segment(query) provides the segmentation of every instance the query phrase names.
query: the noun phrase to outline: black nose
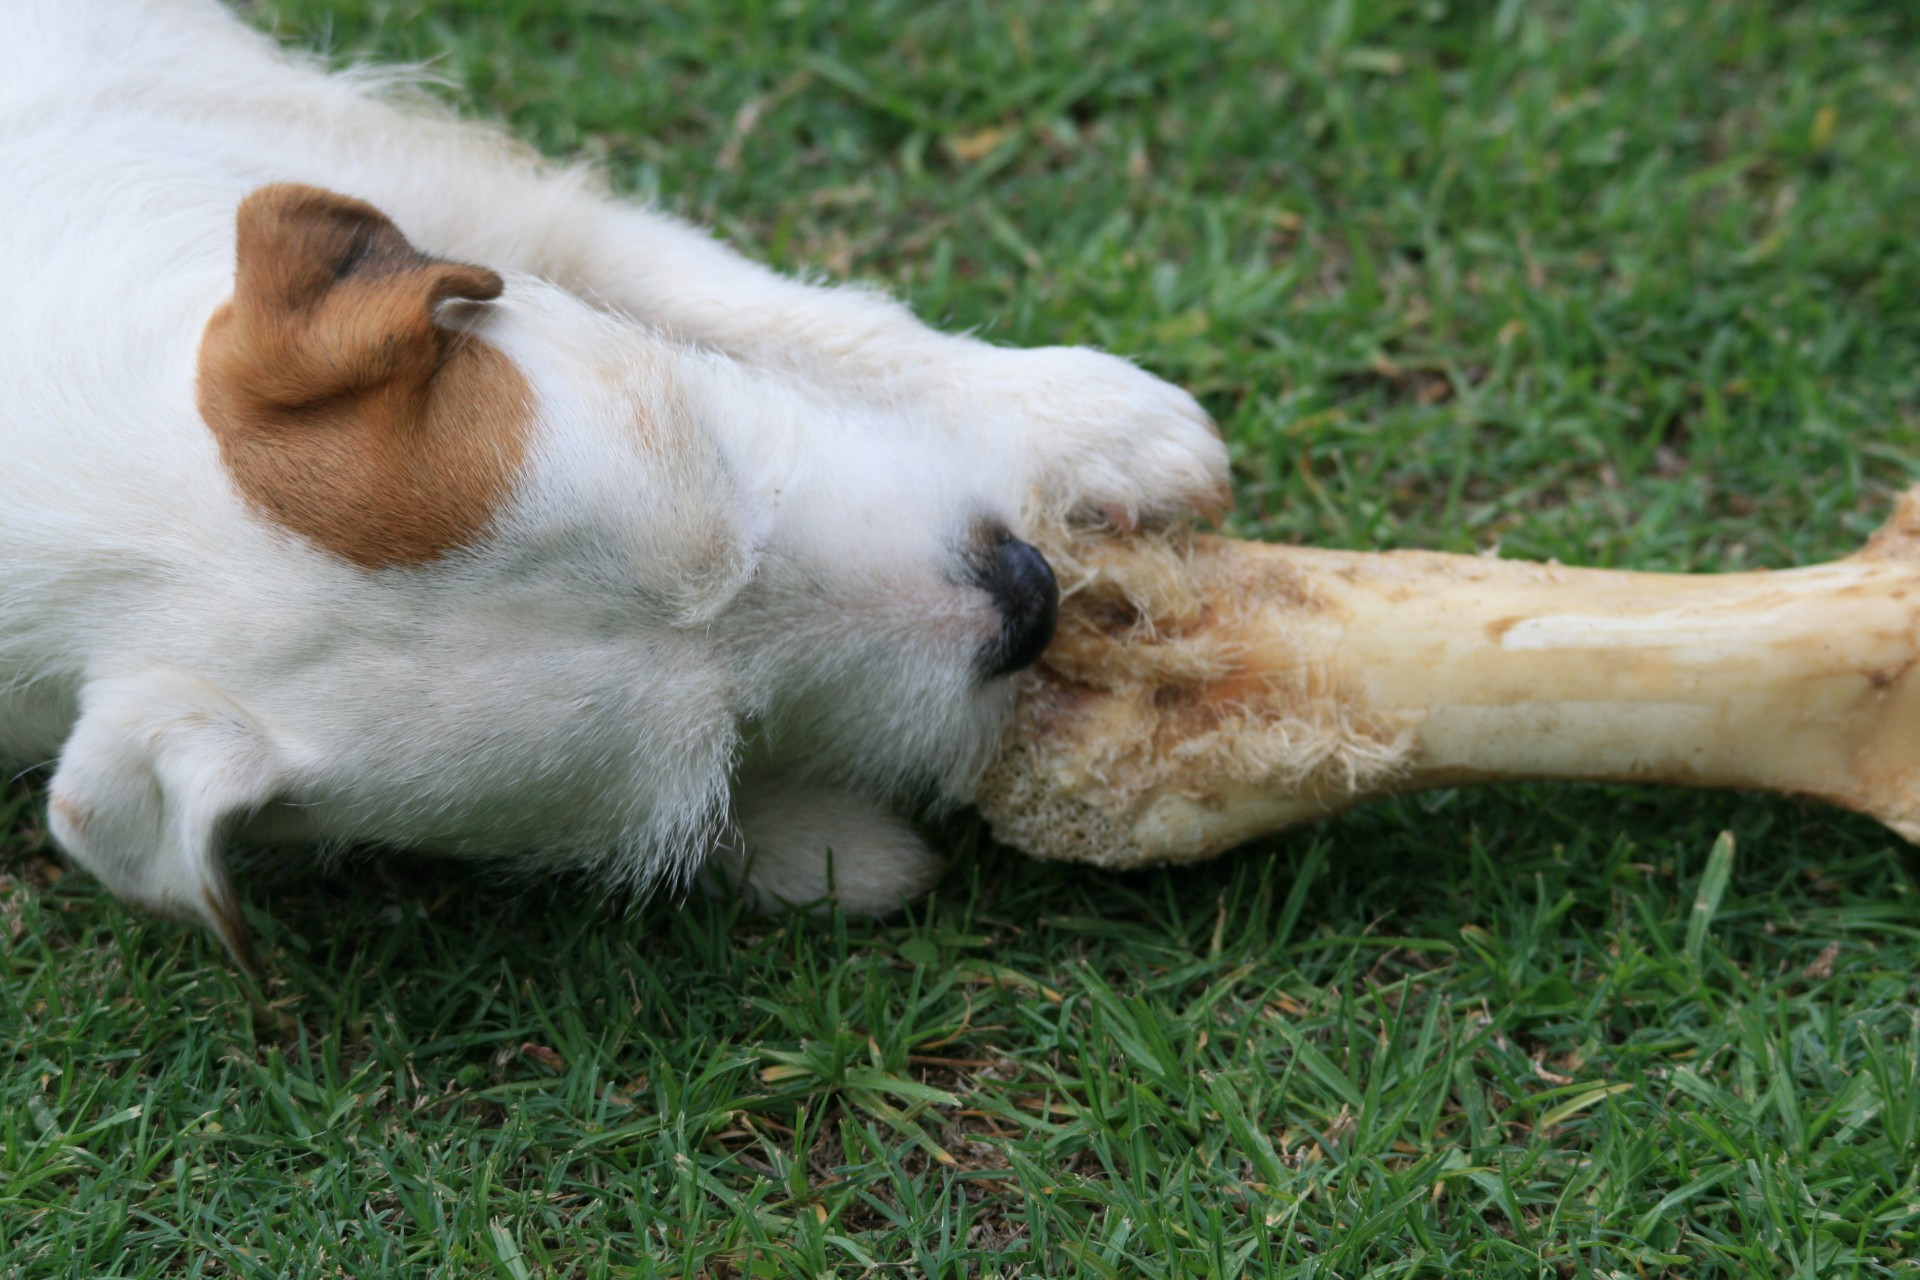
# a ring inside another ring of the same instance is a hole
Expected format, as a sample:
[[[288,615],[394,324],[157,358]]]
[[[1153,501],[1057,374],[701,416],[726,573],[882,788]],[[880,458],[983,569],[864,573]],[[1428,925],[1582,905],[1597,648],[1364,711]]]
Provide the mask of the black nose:
[[[1038,550],[1000,528],[987,533],[973,559],[974,580],[992,597],[1002,616],[1001,634],[987,645],[981,655],[981,667],[988,678],[1009,674],[1033,664],[1054,635],[1058,609],[1058,586],[1052,570]]]

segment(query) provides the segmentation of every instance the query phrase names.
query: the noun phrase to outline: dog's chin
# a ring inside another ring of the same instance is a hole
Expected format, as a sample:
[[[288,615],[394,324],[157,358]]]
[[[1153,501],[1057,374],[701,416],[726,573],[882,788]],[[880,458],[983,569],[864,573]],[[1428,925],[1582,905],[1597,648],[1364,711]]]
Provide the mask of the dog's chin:
[[[884,679],[860,687],[820,688],[750,726],[742,758],[742,773],[769,773],[855,792],[908,811],[944,811],[970,801],[977,782],[997,752],[1012,716],[1014,680],[1004,676],[984,679],[968,667],[917,686],[911,677]]]
[[[1009,675],[977,683],[967,705],[953,716],[954,728],[947,741],[924,761],[917,782],[901,791],[917,808],[930,813],[946,812],[972,801],[978,783],[1002,747],[1013,716],[1015,682]]]

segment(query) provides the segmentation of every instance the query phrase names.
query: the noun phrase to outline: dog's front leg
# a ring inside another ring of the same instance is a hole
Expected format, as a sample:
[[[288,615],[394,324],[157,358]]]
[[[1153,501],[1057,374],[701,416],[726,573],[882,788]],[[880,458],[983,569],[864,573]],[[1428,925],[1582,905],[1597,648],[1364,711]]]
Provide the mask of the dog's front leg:
[[[832,899],[851,915],[885,916],[932,888],[946,866],[904,818],[857,795],[823,786],[781,779],[749,778],[741,784],[736,806],[736,832],[709,857],[708,879],[714,888],[737,888],[753,908],[764,911],[784,905],[812,905]]]
[[[1100,514],[1124,524],[1197,510],[1214,515],[1228,503],[1227,452],[1207,414],[1188,393],[1113,355],[1079,347],[1008,348],[931,329],[902,304],[868,288],[812,285],[777,274],[680,221],[649,210],[611,203],[599,209],[598,221],[576,238],[568,275],[575,286],[673,334],[726,352],[748,364],[778,370],[825,390],[834,398],[895,408],[902,423],[922,423],[973,457],[988,459],[1029,497],[1033,515]]]

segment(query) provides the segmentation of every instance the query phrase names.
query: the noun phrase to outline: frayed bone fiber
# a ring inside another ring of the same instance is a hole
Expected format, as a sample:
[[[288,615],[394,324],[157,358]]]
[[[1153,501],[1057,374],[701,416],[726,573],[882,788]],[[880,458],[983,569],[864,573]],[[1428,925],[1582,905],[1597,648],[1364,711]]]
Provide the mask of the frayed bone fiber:
[[[1911,676],[1920,651],[1920,491],[1915,491],[1861,552],[1833,563],[1783,571],[1706,575],[1633,573],[1420,552],[1357,553],[1262,545],[1174,530],[1128,536],[1053,527],[1038,541],[1060,573],[1064,600],[1058,637],[1038,668],[1023,677],[1015,724],[977,796],[998,837],[1035,855],[1119,867],[1201,859],[1265,833],[1336,812],[1374,795],[1468,782],[1557,778],[1768,789],[1805,795],[1875,816],[1907,839],[1920,839],[1920,685]]]

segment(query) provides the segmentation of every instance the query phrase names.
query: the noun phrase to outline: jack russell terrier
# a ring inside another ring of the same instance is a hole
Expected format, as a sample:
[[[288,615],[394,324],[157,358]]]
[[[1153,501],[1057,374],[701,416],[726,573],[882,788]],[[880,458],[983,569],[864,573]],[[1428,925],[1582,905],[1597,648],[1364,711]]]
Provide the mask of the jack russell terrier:
[[[1224,503],[1227,454],[1195,400],[1118,358],[1079,348],[1007,349],[925,328],[902,306],[865,289],[806,286],[757,266],[680,221],[610,197],[588,170],[544,163],[516,143],[404,98],[403,76],[328,72],[287,54],[210,0],[11,0],[0,53],[0,625],[0,761],[55,765],[48,801],[52,833],[73,859],[126,901],[209,926],[245,965],[249,944],[222,861],[227,841],[337,848],[359,842],[586,866],[628,886],[679,884],[714,862],[759,903],[837,896],[850,911],[882,913],[929,886],[941,865],[902,814],[962,799],[1002,732],[1010,680],[1049,640],[1057,587],[1022,530],[1075,515],[1149,521]]]

